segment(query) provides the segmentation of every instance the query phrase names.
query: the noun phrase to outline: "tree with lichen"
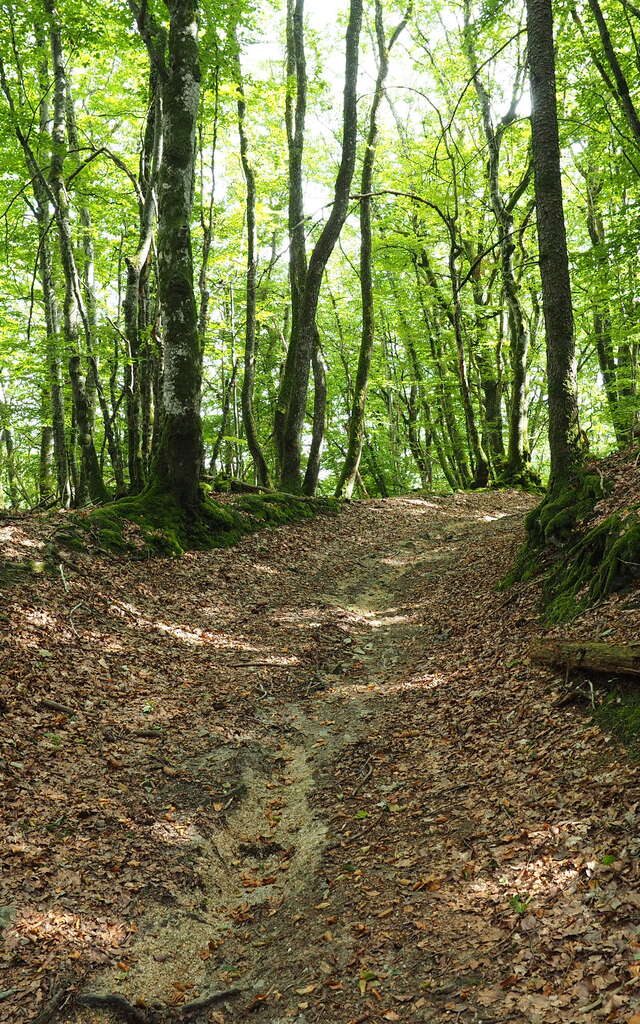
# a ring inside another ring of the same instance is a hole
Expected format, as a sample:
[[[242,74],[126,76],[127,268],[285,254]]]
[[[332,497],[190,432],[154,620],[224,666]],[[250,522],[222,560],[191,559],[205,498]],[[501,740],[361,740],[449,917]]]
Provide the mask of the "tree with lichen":
[[[158,186],[158,286],[163,332],[163,355],[162,430],[150,484],[151,488],[168,491],[183,509],[196,510],[201,502],[199,485],[202,450],[200,410],[201,388],[201,345],[194,288],[191,231],[197,122],[200,88],[197,0],[167,0],[169,31],[159,25],[144,6],[138,7],[129,1],[158,80],[161,99],[163,144]]]

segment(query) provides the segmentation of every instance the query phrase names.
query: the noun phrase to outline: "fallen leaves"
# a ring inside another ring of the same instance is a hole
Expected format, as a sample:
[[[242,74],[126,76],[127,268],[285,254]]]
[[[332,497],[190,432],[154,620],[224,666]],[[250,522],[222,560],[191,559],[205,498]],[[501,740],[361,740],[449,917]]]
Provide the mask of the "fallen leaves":
[[[81,973],[112,963],[127,983],[139,968],[131,952],[135,923],[149,907],[192,899],[193,913],[208,915],[192,837],[216,835],[246,798],[234,774],[234,756],[248,746],[269,754],[265,826],[246,839],[256,851],[286,822],[295,771],[278,758],[288,725],[281,708],[297,704],[318,721],[306,751],[317,785],[310,799],[330,830],[322,860],[296,861],[300,836],[295,833],[280,852],[218,866],[221,879],[230,872],[243,889],[242,901],[223,911],[225,941],[200,942],[193,958],[202,974],[232,978],[265,974],[264,990],[247,996],[244,1013],[272,1005],[279,1019],[304,1011],[328,1021],[470,1020],[488,1007],[495,1022],[640,1022],[637,913],[640,908],[635,771],[574,708],[554,708],[553,674],[527,665],[527,640],[539,634],[534,588],[513,591],[508,602],[493,589],[512,552],[526,498],[506,493],[354,503],[336,523],[319,520],[247,539],[236,549],[193,555],[177,562],[94,562],[65,566],[69,591],[50,578],[10,595],[11,640],[0,656],[7,713],[0,715],[4,810],[12,824],[4,844],[9,928],[2,961],[8,981],[0,983],[0,1021],[22,1024],[43,1001],[62,964]],[[178,1006],[197,992],[167,954],[157,959],[169,1001]],[[293,869],[304,879],[292,898],[287,882]],[[627,615],[624,629],[637,630],[640,617]],[[68,613],[81,600],[70,629]]]

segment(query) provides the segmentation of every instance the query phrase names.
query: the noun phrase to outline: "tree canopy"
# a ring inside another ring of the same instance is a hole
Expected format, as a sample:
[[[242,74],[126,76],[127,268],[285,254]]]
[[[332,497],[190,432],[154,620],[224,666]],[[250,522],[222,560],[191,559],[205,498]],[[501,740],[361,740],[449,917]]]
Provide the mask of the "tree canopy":
[[[0,279],[0,503],[6,507],[80,505],[143,491],[159,474],[193,504],[201,478],[219,487],[231,478],[293,491],[386,496],[413,488],[453,489],[499,483],[537,484],[549,474],[549,416],[560,415],[577,454],[587,444],[598,455],[629,443],[638,427],[638,195],[640,191],[640,9],[626,0],[540,2],[357,0],[305,6],[303,0],[98,2],[40,0],[2,5],[0,52],[0,205],[4,227]],[[563,194],[569,289],[563,329],[558,296],[541,290],[540,270],[552,286],[560,280],[540,203],[551,196],[536,142],[538,36],[534,27],[541,12],[554,22],[559,162],[555,179]],[[569,343],[570,388],[552,360],[564,330]]]

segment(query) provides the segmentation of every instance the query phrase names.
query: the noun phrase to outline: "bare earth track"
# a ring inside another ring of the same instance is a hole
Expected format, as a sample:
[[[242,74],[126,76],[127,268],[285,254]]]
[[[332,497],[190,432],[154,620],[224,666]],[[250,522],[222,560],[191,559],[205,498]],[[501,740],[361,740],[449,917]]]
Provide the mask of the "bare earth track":
[[[13,588],[0,615],[6,641],[0,654],[4,840],[0,1022],[31,1022],[57,991],[65,990],[57,1020],[104,1023],[110,1012],[73,1006],[77,992],[120,993],[143,1010],[158,1002],[175,1008],[209,992],[238,987],[240,992],[190,1020],[362,1024],[369,1021],[640,1022],[640,905],[638,771],[582,711],[557,699],[563,680],[526,660],[527,644],[543,633],[535,612],[535,584],[500,593],[495,585],[509,564],[531,499],[516,492],[355,502],[336,519],[323,518],[247,538],[235,549],[144,563],[73,557],[57,579]],[[591,633],[638,630],[640,611],[617,606],[613,624],[592,614],[575,627]],[[0,538],[16,552],[39,543],[38,529],[23,521],[0,528]]]

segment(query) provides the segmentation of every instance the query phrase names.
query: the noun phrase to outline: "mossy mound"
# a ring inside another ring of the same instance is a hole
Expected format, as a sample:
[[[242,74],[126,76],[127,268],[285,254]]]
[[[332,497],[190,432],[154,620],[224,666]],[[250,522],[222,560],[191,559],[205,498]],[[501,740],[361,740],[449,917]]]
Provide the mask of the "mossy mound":
[[[640,581],[640,507],[638,488],[633,486],[638,463],[636,453],[624,452],[591,464],[570,483],[550,490],[543,500],[525,519],[527,540],[518,553],[515,565],[503,582],[503,587],[542,575],[542,602],[546,620],[556,623],[568,620],[612,593]]]
[[[525,491],[534,494],[542,494],[544,490],[541,478],[537,472],[529,467],[517,473],[511,473],[505,470],[502,470],[498,472],[494,481],[489,485],[489,489],[494,490],[516,489]]]
[[[504,587],[530,579],[541,572],[549,563],[549,548],[559,549],[569,544],[584,522],[592,515],[597,502],[606,495],[608,488],[605,478],[598,473],[586,472],[580,474],[569,484],[551,489],[539,504],[525,518],[527,538],[517,555],[515,565],[502,582]]]
[[[543,590],[546,616],[552,622],[564,621],[612,593],[618,591],[640,580],[640,510],[627,513],[614,513],[591,528],[553,564],[545,581]]]
[[[244,495],[231,502],[223,504],[216,502],[203,490],[201,502],[195,511],[185,511],[171,494],[157,486],[151,486],[137,496],[124,498],[101,507],[69,516],[65,526],[55,534],[55,542],[73,550],[85,550],[89,548],[141,557],[156,555],[179,555],[188,550],[205,550],[233,545],[243,536],[266,526],[275,526],[323,513],[336,514],[341,506],[337,500],[328,498],[310,498],[278,493]]]

